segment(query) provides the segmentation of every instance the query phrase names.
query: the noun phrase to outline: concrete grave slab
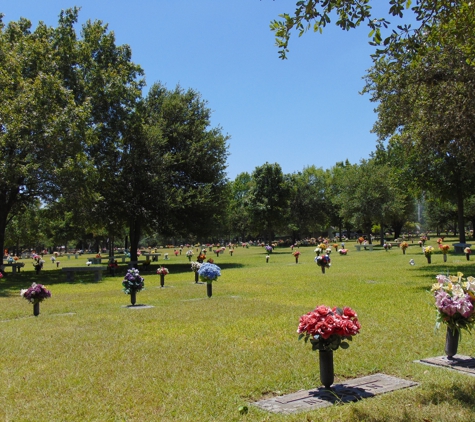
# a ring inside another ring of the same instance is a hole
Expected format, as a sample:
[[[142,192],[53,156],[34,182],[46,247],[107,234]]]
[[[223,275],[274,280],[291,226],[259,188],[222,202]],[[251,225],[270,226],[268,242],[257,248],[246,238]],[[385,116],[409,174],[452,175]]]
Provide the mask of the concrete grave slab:
[[[418,383],[378,373],[373,375],[350,380],[342,384],[334,384],[331,391],[322,387],[310,390],[303,390],[283,396],[274,397],[270,399],[265,399],[251,404],[264,410],[275,413],[289,414],[313,410],[330,406],[337,403],[345,403],[352,402],[405,388],[418,386]]]
[[[469,356],[461,355],[455,355],[452,359],[448,359],[447,356],[441,356],[422,359],[414,362],[435,366],[442,367],[454,370],[465,373],[465,374],[475,376],[475,358]]]

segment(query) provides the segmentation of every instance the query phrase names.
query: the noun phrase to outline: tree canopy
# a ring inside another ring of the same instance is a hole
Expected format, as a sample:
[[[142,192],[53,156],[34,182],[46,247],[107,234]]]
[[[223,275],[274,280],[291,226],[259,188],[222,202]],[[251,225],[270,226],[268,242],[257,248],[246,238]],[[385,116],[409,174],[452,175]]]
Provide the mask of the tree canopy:
[[[473,31],[474,21],[473,3],[468,0],[388,0],[388,7],[386,16],[374,16],[373,6],[383,0],[298,0],[294,12],[281,14],[280,19],[271,22],[270,27],[276,36],[276,44],[279,49],[279,54],[282,59],[286,58],[289,51],[289,43],[292,32],[295,31],[301,36],[310,29],[322,33],[324,28],[335,19],[335,24],[343,30],[349,30],[365,23],[369,28],[370,43],[377,47],[375,55],[383,55],[391,51],[393,54],[401,49],[401,42],[411,42],[414,47],[419,46],[418,37],[422,34],[430,34],[435,23],[444,23],[451,22],[451,28],[462,39]],[[410,13],[417,23],[414,28],[410,23],[394,24],[388,19],[401,18]],[[473,60],[475,53],[475,43],[473,37],[467,49]]]

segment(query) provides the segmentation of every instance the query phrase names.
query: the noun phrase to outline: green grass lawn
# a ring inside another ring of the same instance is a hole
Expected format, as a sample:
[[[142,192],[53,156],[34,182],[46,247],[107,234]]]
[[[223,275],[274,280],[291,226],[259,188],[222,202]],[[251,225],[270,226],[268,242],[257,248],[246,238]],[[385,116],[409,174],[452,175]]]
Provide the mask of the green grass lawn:
[[[137,303],[154,306],[146,309],[129,309],[130,298],[122,292],[121,282],[127,267],[122,263],[116,277],[105,276],[101,282],[94,282],[93,273],[77,273],[74,283],[67,283],[62,266],[85,266],[87,255],[78,259],[62,257],[59,269],[45,256],[45,269],[36,276],[31,260],[25,260],[25,270],[13,277],[8,267],[6,277],[0,280],[0,419],[6,421],[354,421],[475,421],[475,378],[444,369],[413,363],[416,359],[444,355],[445,329],[434,332],[435,310],[429,290],[437,274],[458,271],[475,276],[474,261],[467,261],[463,255],[449,255],[445,264],[441,253],[436,251],[429,266],[417,243],[411,244],[405,255],[398,249],[357,252],[353,243],[347,242],[348,256],[331,253],[332,266],[323,274],[314,262],[314,247],[300,248],[301,254],[297,265],[289,248],[276,249],[266,264],[266,251],[261,247],[237,248],[233,256],[208,253],[222,269],[222,276],[213,285],[212,299],[206,297],[206,284],[194,284],[194,276],[185,253],[176,257],[171,249],[169,261],[161,259],[141,274],[145,279],[145,290],[137,294]],[[420,383],[417,388],[402,390],[353,403],[295,415],[279,415],[266,412],[248,404],[261,399],[320,386],[317,355],[296,334],[299,317],[320,304],[351,307],[357,312],[362,328],[348,349],[335,351],[335,383],[380,372]],[[43,283],[52,291],[52,298],[42,302],[40,315],[34,318],[32,305],[20,296],[20,289],[28,287],[33,281]],[[458,354],[474,355],[475,339],[464,332]],[[160,288],[160,277],[155,274],[158,264],[166,266],[171,273],[165,277],[165,288]],[[240,414],[240,406],[248,406],[248,414]],[[417,265],[408,265],[411,258]],[[428,243],[436,247],[434,239]]]

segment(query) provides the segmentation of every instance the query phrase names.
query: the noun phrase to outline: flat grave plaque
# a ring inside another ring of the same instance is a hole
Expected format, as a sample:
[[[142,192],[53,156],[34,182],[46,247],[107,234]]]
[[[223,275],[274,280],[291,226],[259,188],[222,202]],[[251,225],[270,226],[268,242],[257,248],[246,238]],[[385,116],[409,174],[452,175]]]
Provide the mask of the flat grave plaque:
[[[475,358],[469,356],[461,355],[455,355],[452,359],[448,359],[447,356],[441,356],[429,358],[422,359],[414,362],[435,366],[442,367],[454,370],[465,373],[469,375],[475,376]]]
[[[311,390],[303,390],[283,396],[274,397],[270,399],[265,399],[251,404],[264,410],[275,413],[289,414],[313,410],[330,406],[336,403],[347,403],[405,388],[417,386],[418,383],[382,374],[375,374],[368,376],[359,378],[348,381],[342,384],[335,384],[332,388],[332,390],[328,390],[323,387]]]

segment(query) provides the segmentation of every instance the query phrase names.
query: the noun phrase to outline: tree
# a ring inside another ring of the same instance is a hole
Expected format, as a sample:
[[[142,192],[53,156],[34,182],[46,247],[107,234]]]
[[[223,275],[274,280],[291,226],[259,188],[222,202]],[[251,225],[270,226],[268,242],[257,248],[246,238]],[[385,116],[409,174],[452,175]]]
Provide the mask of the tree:
[[[185,236],[192,234],[199,236],[211,235],[221,224],[221,215],[226,208],[227,194],[227,186],[225,175],[228,136],[223,135],[220,127],[210,127],[211,111],[199,93],[192,89],[184,90],[178,86],[173,90],[169,90],[158,82],[152,86],[144,103],[144,121],[146,137],[150,146],[155,151],[150,170],[155,174],[148,173],[149,200],[151,215],[145,219],[150,227],[164,235],[180,235]],[[142,154],[142,162],[150,160],[149,156]]]
[[[290,193],[289,187],[286,181],[279,163],[272,164],[266,163],[263,165],[255,168],[252,174],[253,183],[249,195],[249,205],[254,233],[263,235],[270,241],[274,240],[276,231],[285,229],[287,225],[289,199]]]
[[[58,27],[54,29],[40,23],[34,32],[30,31],[31,23],[25,19],[10,23],[5,27],[0,20],[0,88],[3,96],[0,105],[0,180],[0,247],[3,251],[5,231],[8,223],[22,208],[31,204],[39,198],[46,202],[59,195],[66,180],[85,180],[84,174],[88,168],[84,147],[87,137],[86,123],[89,109],[88,99],[84,98],[78,103],[74,93],[65,83],[64,50],[75,42],[70,33],[74,19],[74,12],[61,14]]]
[[[471,60],[475,59],[475,42],[472,35],[474,20],[473,3],[469,0],[415,0],[413,6],[411,0],[389,0],[388,5],[388,16],[402,18],[410,7],[418,26],[414,28],[409,24],[405,24],[394,26],[384,17],[373,17],[372,5],[377,1],[365,0],[298,0],[293,14],[285,13],[280,15],[281,20],[275,20],[271,22],[270,27],[275,34],[280,57],[285,59],[289,51],[288,47],[292,31],[296,30],[300,37],[311,28],[316,32],[322,33],[327,24],[331,24],[331,19],[336,16],[336,25],[346,31],[365,23],[370,29],[371,44],[378,47],[375,55],[380,56],[390,52],[394,54],[404,49],[403,45],[408,43],[416,49],[420,44],[419,35],[424,34],[432,34],[437,37],[437,30],[433,31],[434,23],[446,24],[451,21],[451,30],[458,35],[461,40],[468,38],[470,44],[466,46],[466,53],[471,54]],[[389,34],[383,35],[385,29],[390,30]]]
[[[291,195],[290,200],[289,227],[292,233],[294,242],[302,236],[314,235],[318,231],[322,231],[327,228],[329,220],[327,214],[329,202],[326,192],[326,181],[323,169],[311,166],[303,169],[302,173],[293,174],[289,176],[289,183]]]
[[[251,218],[249,208],[249,195],[252,184],[252,179],[250,173],[244,172],[237,175],[234,181],[230,182],[230,198],[228,211],[230,227],[232,231],[240,236],[241,240],[244,242],[251,230]]]
[[[378,120],[374,128],[381,142],[393,137],[392,143],[404,146],[406,159],[412,163],[412,172],[416,175],[411,179],[417,182],[420,189],[429,190],[435,195],[454,201],[458,209],[458,223],[460,242],[465,243],[463,206],[465,198],[474,192],[471,186],[474,179],[475,147],[473,129],[475,122],[475,70],[461,45],[458,35],[444,30],[451,25],[439,25],[430,33],[420,35],[421,46],[415,53],[408,44],[405,54],[391,55],[377,60],[366,76],[366,86],[364,92],[371,93],[371,101],[377,102]],[[433,38],[436,31],[440,38]]]

